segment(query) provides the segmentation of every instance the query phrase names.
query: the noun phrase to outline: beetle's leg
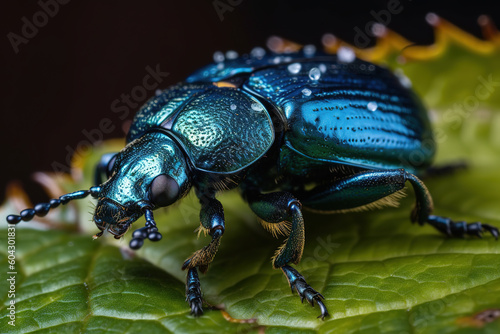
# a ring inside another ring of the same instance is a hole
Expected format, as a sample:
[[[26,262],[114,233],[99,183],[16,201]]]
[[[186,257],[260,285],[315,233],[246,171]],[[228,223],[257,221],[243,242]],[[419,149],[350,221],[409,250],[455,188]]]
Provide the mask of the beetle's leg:
[[[456,222],[448,218],[439,216],[430,215],[427,220],[427,224],[428,223],[439,231],[449,236],[458,237],[462,237],[466,234],[469,235],[473,235],[477,236],[481,238],[484,231],[490,232],[498,241],[499,234],[499,230],[495,227],[487,224],[483,224],[479,222],[469,223],[464,221],[460,221]]]
[[[406,178],[405,176],[406,172],[402,169],[396,170],[373,170],[361,172],[355,174],[335,181],[331,183],[317,186],[310,190],[297,193],[303,205],[308,208],[319,211],[330,212],[360,209],[378,204],[382,204],[380,201],[404,189]],[[430,213],[432,209],[432,202],[428,194],[417,197],[417,204],[419,211]],[[385,200],[387,205],[391,201]]]
[[[498,229],[489,225],[478,223],[455,222],[447,218],[431,215],[433,204],[430,194],[423,182],[414,175],[402,169],[396,170],[379,170],[362,172],[327,185],[319,186],[311,190],[301,193],[299,197],[305,206],[314,209],[328,211],[356,209],[372,204],[404,188],[406,180],[412,184],[416,197],[416,204],[411,215],[411,220],[420,224],[428,223],[439,231],[451,236],[476,235],[480,235],[483,231],[487,231],[497,238],[499,234]]]
[[[201,224],[200,228],[204,229],[213,238],[208,245],[197,251],[185,261],[182,267],[183,270],[188,269],[186,288],[186,298],[190,305],[192,314],[198,316],[203,315],[201,290],[196,267],[203,273],[207,271],[209,265],[213,260],[218,250],[222,236],[225,230],[224,211],[221,203],[215,198],[213,194],[207,195],[202,195],[198,195],[201,205],[200,218]]]
[[[293,195],[287,192],[273,192],[275,193],[246,195],[245,197],[254,213],[262,219],[274,235],[274,228],[279,228],[278,233],[283,233],[287,234],[287,240],[277,251],[273,259],[273,267],[277,269],[291,262],[295,264],[299,263],[302,256],[305,240],[305,233],[304,222],[301,210],[301,204]]]
[[[290,266],[286,265],[281,268],[287,279],[292,290],[292,294],[295,289],[301,297],[301,300],[303,303],[304,297],[313,307],[315,299],[321,310],[321,315],[317,317],[323,319],[330,314],[321,300],[325,298],[319,293],[310,287],[306,282],[303,276],[295,269]]]
[[[202,196],[200,197],[201,209],[200,214],[201,228],[206,230],[212,238],[211,242],[208,245],[197,251],[183,263],[182,269],[188,269],[198,267],[203,274],[208,270],[208,265],[213,261],[219,246],[221,238],[225,230],[224,213],[222,205],[218,200],[213,197]]]
[[[203,314],[202,301],[201,291],[200,287],[200,283],[197,270],[196,268],[189,268],[186,281],[186,300],[189,304],[191,308],[191,313],[195,316],[200,316]]]
[[[487,224],[482,224],[479,222],[468,223],[463,221],[456,222],[448,218],[439,216],[430,215],[432,208],[432,201],[428,191],[422,181],[412,174],[406,172],[406,178],[412,185],[415,191],[417,199],[417,205],[412,213],[412,222],[416,221],[423,225],[426,222],[441,232],[449,236],[458,237],[462,237],[466,234],[481,237],[483,232],[490,232],[498,241],[499,233],[498,228]],[[430,211],[418,206],[419,201],[421,203],[430,202]]]
[[[252,210],[270,227],[273,232],[275,227],[280,231],[286,233],[288,237],[284,244],[276,251],[273,260],[273,267],[282,269],[289,282],[292,292],[296,290],[303,301],[305,298],[313,307],[315,302],[319,305],[321,312],[320,318],[324,319],[329,314],[322,300],[323,296],[307,284],[303,276],[296,270],[288,265],[290,263],[298,264],[302,256],[305,239],[305,233],[304,222],[301,210],[301,204],[294,196],[287,192],[278,192],[263,194],[245,191],[244,196],[249,203]],[[284,221],[291,223],[287,227],[283,228]]]

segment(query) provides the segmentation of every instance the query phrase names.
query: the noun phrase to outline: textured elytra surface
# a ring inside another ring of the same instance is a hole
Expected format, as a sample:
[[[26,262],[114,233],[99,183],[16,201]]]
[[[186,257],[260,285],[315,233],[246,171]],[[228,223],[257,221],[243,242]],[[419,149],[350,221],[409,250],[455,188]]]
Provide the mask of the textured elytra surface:
[[[197,96],[185,106],[176,118],[171,129],[178,135],[185,146],[187,154],[191,157],[194,166],[203,170],[225,173],[237,171],[249,165],[266,153],[274,139],[274,132],[269,114],[261,103],[252,97],[233,88],[217,88]]]
[[[288,145],[309,157],[319,159],[364,165],[369,167],[392,168],[397,165],[411,168],[415,167],[405,163],[411,154],[423,154],[429,162],[434,152],[434,147],[423,149],[422,143],[431,141],[428,119],[420,103],[407,88],[403,87],[397,78],[387,70],[359,60],[347,64],[337,61],[336,56],[319,61],[311,61],[289,65],[284,65],[257,70],[245,85],[246,88],[272,100],[284,110],[290,129],[285,136]],[[310,72],[317,70],[320,79],[315,82],[310,79]],[[289,68],[294,65],[300,65],[300,71],[290,73]],[[308,96],[303,93],[304,89],[308,90]],[[317,68],[324,68],[323,73]]]
[[[15,329],[6,323],[7,283],[1,279],[0,332],[28,333],[73,332],[100,333],[104,332],[247,333],[332,333],[499,333],[499,319],[486,323],[471,321],[478,312],[498,308],[500,303],[500,245],[491,238],[463,240],[443,237],[433,229],[409,224],[409,213],[413,200],[411,195],[403,200],[400,208],[359,214],[337,215],[306,215],[306,249],[299,269],[311,285],[323,293],[332,316],[324,322],[316,319],[319,310],[299,303],[299,298],[291,293],[281,272],[271,269],[269,259],[280,242],[272,238],[261,228],[244,203],[232,192],[221,197],[226,210],[227,228],[219,253],[207,274],[201,276],[204,297],[210,304],[223,306],[233,318],[256,319],[256,323],[240,324],[227,322],[220,311],[207,311],[201,319],[192,318],[184,301],[184,274],[180,269],[183,260],[208,242],[208,238],[197,239],[192,232],[197,227],[198,207],[192,197],[157,216],[164,239],[157,244],[148,243],[132,260],[119,247],[126,247],[127,241],[115,242],[109,236],[93,242],[90,236],[97,230],[89,221],[87,201],[78,202],[83,232],[35,231],[20,227],[17,231],[17,316]],[[496,133],[499,122],[497,94],[492,95],[459,124],[442,119],[434,127],[445,131],[439,140],[438,163],[465,157],[471,164],[469,170],[425,181],[435,199],[436,213],[459,219],[488,222],[500,228],[499,193],[495,184],[499,184],[500,142]],[[428,100],[427,94],[436,94],[432,87],[461,84],[462,95],[445,94],[431,104],[440,116],[454,103],[474,94],[478,75],[498,77],[497,62],[487,59],[475,60],[470,67],[458,67],[460,62],[448,57],[433,71],[435,81],[420,82],[417,72],[425,73],[425,65],[404,67],[416,87]],[[47,218],[51,221],[75,222],[67,210],[62,210]],[[447,77],[434,75],[443,65],[453,62],[454,69]],[[0,236],[1,267],[6,266],[6,236]],[[65,183],[68,191],[89,186],[88,179],[77,184]],[[85,171],[87,176],[100,151],[88,159]],[[10,201],[2,208],[2,216],[15,211]],[[458,80],[460,72],[475,80]],[[467,54],[465,62],[470,64],[475,58]]]

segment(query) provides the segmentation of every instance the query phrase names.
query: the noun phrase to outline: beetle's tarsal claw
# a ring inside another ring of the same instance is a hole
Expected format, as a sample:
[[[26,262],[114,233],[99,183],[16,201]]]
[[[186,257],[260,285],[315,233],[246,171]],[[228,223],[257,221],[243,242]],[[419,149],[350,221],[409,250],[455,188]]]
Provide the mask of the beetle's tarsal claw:
[[[484,230],[491,233],[495,238],[497,241],[499,237],[499,232],[498,228],[495,227],[487,224],[482,224],[483,230]]]
[[[326,307],[322,301],[323,300],[317,300],[317,303],[321,310],[321,315],[320,315],[316,318],[321,318],[321,320],[324,320],[326,316],[327,317],[329,316],[328,309],[327,311]]]
[[[483,232],[490,232],[498,241],[499,232],[498,228],[487,224],[483,224],[479,222],[468,223],[463,221],[454,222],[454,221],[448,218],[444,217],[430,215],[427,220],[427,224],[428,223],[439,231],[449,236],[456,237],[462,237],[465,235],[478,236],[476,237],[482,238]]]
[[[288,280],[293,291],[297,291],[300,296],[302,303],[304,299],[308,301],[314,308],[315,301],[321,309],[321,315],[317,317],[323,319],[329,315],[326,307],[323,302],[324,297],[318,292],[308,285],[303,276],[296,270],[290,266],[286,265],[281,268]]]

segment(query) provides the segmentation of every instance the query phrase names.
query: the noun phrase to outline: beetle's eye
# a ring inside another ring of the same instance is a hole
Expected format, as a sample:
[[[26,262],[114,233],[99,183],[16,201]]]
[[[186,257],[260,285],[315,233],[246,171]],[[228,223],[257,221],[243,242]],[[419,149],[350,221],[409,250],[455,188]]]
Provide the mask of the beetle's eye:
[[[151,198],[152,202],[158,206],[167,206],[175,202],[179,195],[179,184],[171,177],[163,174],[156,177],[151,184]]]

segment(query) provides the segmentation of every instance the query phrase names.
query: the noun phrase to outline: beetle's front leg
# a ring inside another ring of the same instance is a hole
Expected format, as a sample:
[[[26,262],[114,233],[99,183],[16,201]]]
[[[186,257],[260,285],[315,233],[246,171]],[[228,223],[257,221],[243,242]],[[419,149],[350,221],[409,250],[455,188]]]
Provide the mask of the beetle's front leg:
[[[191,309],[191,314],[197,316],[201,316],[203,313],[202,303],[201,286],[197,270],[196,268],[190,268],[188,271],[186,281],[186,300],[189,304]]]
[[[200,228],[208,232],[212,239],[208,245],[197,251],[185,261],[182,267],[183,270],[188,269],[186,285],[186,298],[191,308],[191,313],[196,316],[203,315],[201,290],[197,271],[197,267],[203,273],[207,272],[209,264],[213,261],[219,247],[221,238],[225,230],[224,214],[222,204],[211,195],[198,195],[201,205],[200,218],[201,224]]]
[[[296,290],[303,301],[305,298],[313,307],[315,302],[320,306],[322,319],[329,315],[327,310],[323,302],[324,297],[318,292],[308,285],[303,276],[295,269],[288,265],[290,263],[298,264],[302,256],[305,240],[305,233],[304,222],[301,210],[301,204],[293,195],[287,192],[277,192],[266,194],[261,194],[257,192],[245,191],[243,195],[249,203],[251,208],[263,221],[263,225],[274,234],[280,233],[288,235],[286,241],[276,252],[273,258],[273,267],[281,269],[287,278],[292,291]]]

